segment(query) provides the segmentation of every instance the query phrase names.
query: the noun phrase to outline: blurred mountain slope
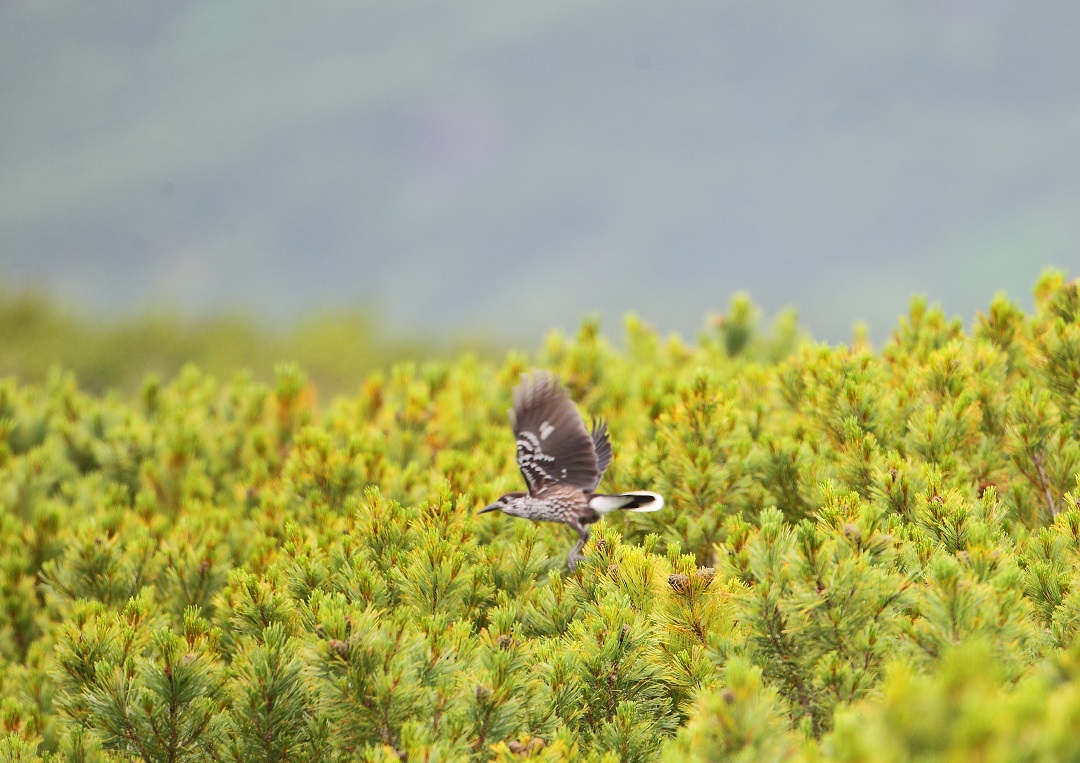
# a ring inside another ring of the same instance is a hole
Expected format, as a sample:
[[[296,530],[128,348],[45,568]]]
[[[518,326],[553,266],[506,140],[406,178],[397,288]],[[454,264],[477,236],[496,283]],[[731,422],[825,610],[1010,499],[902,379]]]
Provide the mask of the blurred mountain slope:
[[[0,12],[0,277],[52,289],[75,305],[118,313],[162,304],[194,314],[227,307],[284,319],[329,305],[376,306],[394,329],[440,334],[480,328],[508,339],[530,339],[552,324],[571,328],[586,311],[614,319],[631,308],[663,328],[690,332],[737,289],[750,290],[769,312],[794,303],[815,336],[846,340],[854,318],[865,318],[880,338],[917,290],[968,317],[1000,288],[1022,296],[1046,264],[1075,271],[1080,255],[1080,50],[1073,42],[1080,6],[1063,2],[1021,8],[1004,2],[890,3],[859,8],[833,3],[794,7],[775,3],[555,3],[508,7],[477,3],[114,3],[107,6],[57,1],[5,3]]]

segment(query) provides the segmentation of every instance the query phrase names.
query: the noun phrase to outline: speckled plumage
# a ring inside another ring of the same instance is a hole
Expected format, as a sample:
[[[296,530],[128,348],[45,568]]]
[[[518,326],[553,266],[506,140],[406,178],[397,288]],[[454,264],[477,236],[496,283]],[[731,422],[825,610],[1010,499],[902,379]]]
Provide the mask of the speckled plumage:
[[[539,496],[534,496],[527,493],[521,494],[508,494],[514,496],[500,507],[503,512],[510,515],[536,520],[558,522],[569,524],[576,522],[583,524],[590,524],[600,518],[588,505],[587,495],[579,489],[562,485],[552,485]]]
[[[508,412],[516,440],[518,465],[529,491],[507,493],[480,512],[497,510],[516,517],[567,524],[578,532],[578,542],[571,551],[568,562],[571,570],[582,557],[581,551],[589,536],[588,526],[613,510],[654,511],[664,506],[660,495],[646,491],[616,494],[595,494],[595,489],[613,457],[606,426],[602,420],[595,422],[590,433],[566,391],[553,376],[545,371],[525,376],[513,394],[513,408]]]

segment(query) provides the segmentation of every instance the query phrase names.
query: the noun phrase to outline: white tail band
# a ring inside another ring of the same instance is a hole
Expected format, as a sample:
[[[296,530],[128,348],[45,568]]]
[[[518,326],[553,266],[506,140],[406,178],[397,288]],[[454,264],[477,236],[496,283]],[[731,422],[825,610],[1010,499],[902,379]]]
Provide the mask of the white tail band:
[[[602,515],[619,510],[635,512],[652,512],[661,509],[664,505],[664,500],[659,494],[648,491],[635,491],[620,494],[592,496],[589,501],[590,508]]]

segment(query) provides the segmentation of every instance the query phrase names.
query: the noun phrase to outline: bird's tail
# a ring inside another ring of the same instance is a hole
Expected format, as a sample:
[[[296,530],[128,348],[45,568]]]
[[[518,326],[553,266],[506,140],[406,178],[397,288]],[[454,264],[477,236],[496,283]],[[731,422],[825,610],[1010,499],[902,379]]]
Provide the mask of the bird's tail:
[[[618,494],[603,494],[590,496],[589,505],[593,510],[602,515],[618,510],[637,512],[652,512],[661,509],[664,504],[664,500],[659,494],[647,491],[637,491]]]

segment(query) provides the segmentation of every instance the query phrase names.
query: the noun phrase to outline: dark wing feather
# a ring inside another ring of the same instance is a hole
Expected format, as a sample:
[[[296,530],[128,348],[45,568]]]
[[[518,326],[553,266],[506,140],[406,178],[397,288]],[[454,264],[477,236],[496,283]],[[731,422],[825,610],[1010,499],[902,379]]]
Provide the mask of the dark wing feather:
[[[612,458],[612,449],[608,436],[606,422],[602,419],[594,420],[591,435],[597,460],[597,466],[598,472],[597,485],[610,463]],[[595,490],[596,486],[594,484],[590,490]]]
[[[531,376],[525,376],[513,394],[513,406],[510,416],[517,444],[517,458],[520,470],[528,485],[531,494],[535,495],[555,484],[567,485],[591,492],[598,483],[600,474],[594,442],[587,431],[583,420],[566,391],[551,374],[538,372]]]

